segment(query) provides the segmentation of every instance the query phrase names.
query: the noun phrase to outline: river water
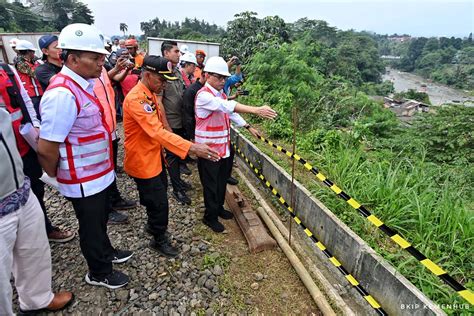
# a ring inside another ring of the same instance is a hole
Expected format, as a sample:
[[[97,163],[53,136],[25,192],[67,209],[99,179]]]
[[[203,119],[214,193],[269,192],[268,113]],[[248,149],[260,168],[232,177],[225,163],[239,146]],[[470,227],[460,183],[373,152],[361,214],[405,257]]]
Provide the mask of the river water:
[[[474,96],[471,96],[466,92],[437,83],[414,74],[399,71],[395,69],[387,68],[386,74],[383,75],[383,80],[389,80],[393,82],[396,93],[397,92],[405,91],[409,89],[413,89],[417,91],[425,91],[429,96],[430,100],[433,105],[439,105],[447,103],[462,103],[468,106],[474,106]]]

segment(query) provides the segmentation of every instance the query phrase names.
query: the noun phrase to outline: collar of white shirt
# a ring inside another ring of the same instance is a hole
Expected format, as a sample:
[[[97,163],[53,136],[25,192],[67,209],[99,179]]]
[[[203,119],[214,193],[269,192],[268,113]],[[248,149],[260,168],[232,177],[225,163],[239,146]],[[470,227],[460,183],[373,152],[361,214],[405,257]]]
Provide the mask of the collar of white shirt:
[[[87,80],[82,77],[70,69],[66,66],[62,66],[61,73],[69,77],[75,81],[81,88],[90,93],[93,93],[94,83],[95,85],[95,79],[91,79]]]
[[[219,91],[211,86],[207,81],[205,84],[205,85],[212,91],[214,95],[218,96],[222,96],[220,95],[224,92],[222,91],[223,90]]]

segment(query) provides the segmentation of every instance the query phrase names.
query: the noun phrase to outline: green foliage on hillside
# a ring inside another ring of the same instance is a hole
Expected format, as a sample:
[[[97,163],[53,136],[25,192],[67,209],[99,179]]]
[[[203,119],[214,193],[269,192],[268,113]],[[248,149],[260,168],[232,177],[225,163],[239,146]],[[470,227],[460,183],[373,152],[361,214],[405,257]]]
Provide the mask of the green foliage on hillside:
[[[398,230],[417,247],[447,270],[457,279],[464,283],[473,277],[471,253],[474,249],[472,242],[474,236],[472,207],[474,203],[473,185],[474,109],[462,107],[437,108],[433,113],[420,115],[410,128],[403,127],[393,114],[361,92],[358,80],[335,69],[327,72],[326,53],[333,48],[321,42],[309,41],[310,34],[303,32],[293,42],[271,45],[253,55],[245,69],[248,74],[245,86],[252,95],[241,102],[253,104],[269,104],[278,111],[279,117],[272,122],[253,119],[269,139],[284,144],[289,150],[293,132],[293,108],[297,113],[297,152],[357,199],[366,205],[387,224]],[[345,203],[324,187],[306,179],[305,185],[340,218],[389,261],[405,276],[437,303],[463,303],[462,299],[428,271],[378,233]],[[268,153],[289,171],[292,162],[281,157],[263,144],[258,142],[259,147]],[[337,47],[337,39],[331,45]],[[408,95],[414,98],[423,96]]]
[[[224,33],[224,29],[215,24],[211,24],[202,20],[186,18],[181,22],[173,22],[162,19],[161,22],[159,18],[155,18],[147,22],[141,22],[140,25],[144,37],[156,37],[177,39],[205,41],[218,41]]]
[[[413,89],[408,89],[407,91],[395,93],[394,95],[394,99],[397,100],[402,101],[403,99],[407,99],[419,101],[429,105],[431,105],[431,103],[428,94],[424,92],[417,91]]]
[[[73,23],[79,23],[94,24],[94,18],[91,11],[86,4],[76,0],[46,0],[42,1],[40,10],[41,14],[34,13],[34,8],[27,8],[18,1],[10,3],[5,0],[0,0],[0,32],[44,32],[59,31],[67,25]]]

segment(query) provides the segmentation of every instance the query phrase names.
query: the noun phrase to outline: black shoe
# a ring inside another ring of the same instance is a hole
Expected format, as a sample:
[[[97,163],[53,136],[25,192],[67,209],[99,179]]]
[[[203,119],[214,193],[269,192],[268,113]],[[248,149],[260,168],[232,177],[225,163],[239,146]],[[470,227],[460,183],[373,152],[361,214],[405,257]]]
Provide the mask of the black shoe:
[[[129,277],[125,274],[119,271],[115,270],[113,270],[110,274],[102,278],[96,278],[90,275],[90,273],[87,273],[85,277],[85,281],[89,284],[91,285],[102,286],[106,287],[110,289],[116,289],[125,286],[129,281]]]
[[[239,181],[231,176],[227,179],[227,183],[231,185],[236,185],[240,182]]]
[[[120,213],[114,210],[112,210],[109,214],[108,220],[107,224],[116,225],[124,224],[128,222],[128,215],[126,215],[122,213]]]
[[[112,204],[112,208],[115,210],[123,210],[135,208],[137,205],[138,204],[134,201],[123,199],[121,197],[121,199],[117,201]]]
[[[127,261],[132,257],[134,253],[131,251],[127,250],[123,250],[115,249],[114,255],[112,261],[112,263],[123,263]]]
[[[187,175],[191,175],[192,173],[192,171],[188,168],[186,164],[180,164],[180,173]]]
[[[203,223],[209,227],[215,232],[220,233],[224,231],[225,229],[224,225],[222,224],[217,220],[208,220],[205,218],[203,218]]]
[[[164,236],[156,238],[153,240],[151,240],[149,244],[150,248],[169,258],[174,258],[178,256],[179,255],[179,251],[176,247],[172,246],[167,236],[163,235]]]
[[[144,231],[145,229],[145,232],[151,235],[154,235],[154,231],[152,230],[148,224],[145,224]]]
[[[157,234],[157,233],[152,230],[148,224],[145,224],[144,228],[145,232],[153,236]],[[167,230],[164,234],[165,237],[169,239],[172,239],[173,238],[173,234],[172,236]]]
[[[193,188],[191,184],[183,180],[180,180],[180,184],[182,188],[186,191],[189,191],[193,189],[191,188]]]
[[[229,211],[222,208],[220,212],[218,214],[219,217],[226,220],[232,219],[234,217],[233,213]]]
[[[184,192],[180,191],[173,191],[173,195],[177,201],[183,204],[191,205],[191,200]]]

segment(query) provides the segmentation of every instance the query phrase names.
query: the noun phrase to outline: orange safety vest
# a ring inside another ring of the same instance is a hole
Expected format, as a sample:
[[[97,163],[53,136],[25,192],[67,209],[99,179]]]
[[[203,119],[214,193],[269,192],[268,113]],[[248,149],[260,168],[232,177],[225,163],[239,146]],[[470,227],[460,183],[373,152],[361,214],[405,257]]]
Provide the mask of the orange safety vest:
[[[15,81],[19,87],[19,85],[12,71],[7,73],[4,68],[0,68],[0,75],[1,97],[2,97],[6,107],[6,109],[10,114],[12,122],[12,126],[14,133],[19,153],[22,157],[26,155],[30,149],[29,145],[20,133],[20,127],[24,118],[21,107],[25,105],[19,90],[14,87],[13,81]]]
[[[104,109],[104,113],[106,120],[107,124],[111,129],[113,139],[117,136],[115,135],[116,129],[116,120],[115,97],[115,93],[110,80],[107,71],[103,66],[101,76],[95,80],[94,92]]]
[[[196,127],[195,125],[195,143],[208,143],[208,145],[219,153],[220,157],[226,156],[227,152],[230,148],[230,123],[228,114],[220,111],[214,111],[205,117],[199,117],[195,108]],[[195,99],[196,100],[199,94],[205,92],[211,93],[213,96],[218,97],[206,85],[197,92]],[[223,93],[219,96],[226,101],[228,97]]]

